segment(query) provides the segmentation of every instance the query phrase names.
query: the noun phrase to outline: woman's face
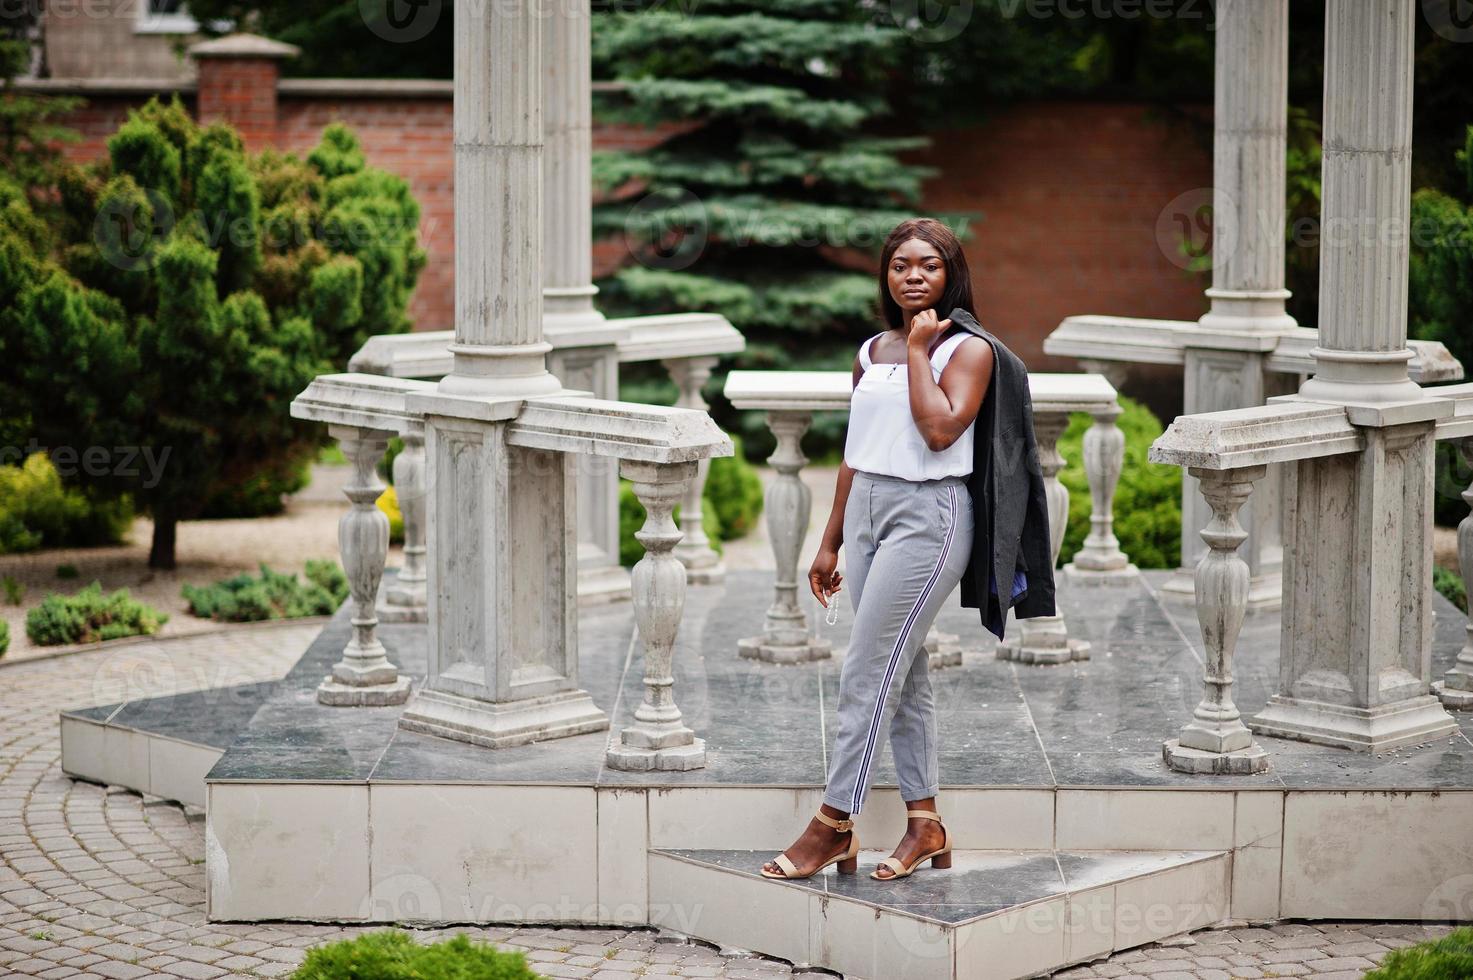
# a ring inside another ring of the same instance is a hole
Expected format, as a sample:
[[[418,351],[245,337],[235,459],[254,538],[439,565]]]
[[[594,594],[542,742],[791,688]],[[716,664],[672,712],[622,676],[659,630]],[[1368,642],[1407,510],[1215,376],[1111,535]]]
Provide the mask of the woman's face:
[[[889,293],[902,311],[909,315],[932,307],[941,300],[946,284],[946,267],[936,248],[924,240],[913,238],[901,244],[890,259],[888,270]]]

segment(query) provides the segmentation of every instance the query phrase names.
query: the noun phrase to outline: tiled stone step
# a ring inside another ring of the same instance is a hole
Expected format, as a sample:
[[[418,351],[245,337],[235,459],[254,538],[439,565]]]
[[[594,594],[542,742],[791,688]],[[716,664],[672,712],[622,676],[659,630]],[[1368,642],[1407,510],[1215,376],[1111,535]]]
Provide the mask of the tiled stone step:
[[[657,849],[648,854],[651,924],[717,943],[841,972],[847,980],[997,980],[1034,976],[1216,922],[1229,916],[1230,854],[1224,851],[1047,851],[955,850],[949,871],[922,867],[909,877],[891,882],[871,879],[868,874],[889,850],[861,851],[858,875],[839,875],[833,865],[811,879],[784,882],[761,877],[760,868],[773,851]]]

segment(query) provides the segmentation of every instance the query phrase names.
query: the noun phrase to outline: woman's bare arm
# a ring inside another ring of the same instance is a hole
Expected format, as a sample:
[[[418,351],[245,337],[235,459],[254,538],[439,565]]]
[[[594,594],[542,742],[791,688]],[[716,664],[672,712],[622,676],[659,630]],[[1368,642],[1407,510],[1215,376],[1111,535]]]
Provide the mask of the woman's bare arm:
[[[910,407],[918,430],[928,448],[939,452],[953,444],[974,420],[985,397],[992,375],[994,355],[990,344],[978,337],[976,344],[964,340],[955,350],[938,383],[931,375],[929,338],[936,336],[932,331],[921,332],[913,327],[907,347],[908,380]]]

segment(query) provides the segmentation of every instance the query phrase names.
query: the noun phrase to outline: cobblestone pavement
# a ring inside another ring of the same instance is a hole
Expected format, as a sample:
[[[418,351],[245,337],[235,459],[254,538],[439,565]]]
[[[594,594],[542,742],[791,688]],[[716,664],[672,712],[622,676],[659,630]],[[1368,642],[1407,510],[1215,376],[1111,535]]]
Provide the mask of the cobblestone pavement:
[[[136,978],[153,977],[204,980],[231,975],[278,977],[292,972],[312,945],[358,934],[366,929],[289,924],[212,924],[204,917],[202,813],[129,792],[72,781],[60,772],[57,709],[278,677],[293,663],[318,628],[313,626],[236,632],[227,636],[187,637],[0,668],[0,976]],[[1058,973],[1059,980],[1100,977],[1164,980],[1309,976],[1324,980],[1358,977],[1390,949],[1447,932],[1447,927],[1320,923],[1199,932]],[[425,941],[459,932],[526,952],[534,970],[548,977],[629,980],[638,976],[756,978],[792,976],[794,970],[783,962],[677,941],[649,930],[502,927],[417,932]],[[797,971],[813,978],[825,971]]]

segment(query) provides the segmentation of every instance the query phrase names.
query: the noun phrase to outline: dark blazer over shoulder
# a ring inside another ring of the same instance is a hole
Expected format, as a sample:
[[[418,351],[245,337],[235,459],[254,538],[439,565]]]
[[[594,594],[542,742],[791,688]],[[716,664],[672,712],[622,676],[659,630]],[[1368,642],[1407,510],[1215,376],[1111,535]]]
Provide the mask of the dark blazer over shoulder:
[[[1002,640],[1009,607],[1018,619],[1055,615],[1055,587],[1047,500],[1034,432],[1028,374],[1024,363],[962,307],[949,312],[953,328],[964,329],[988,341],[994,350],[993,375],[975,422],[973,470],[966,482],[973,501],[975,530],[971,558],[960,582],[962,606],[979,609],[983,625]],[[1013,586],[1017,571],[1026,576],[1026,589],[1015,596]]]

